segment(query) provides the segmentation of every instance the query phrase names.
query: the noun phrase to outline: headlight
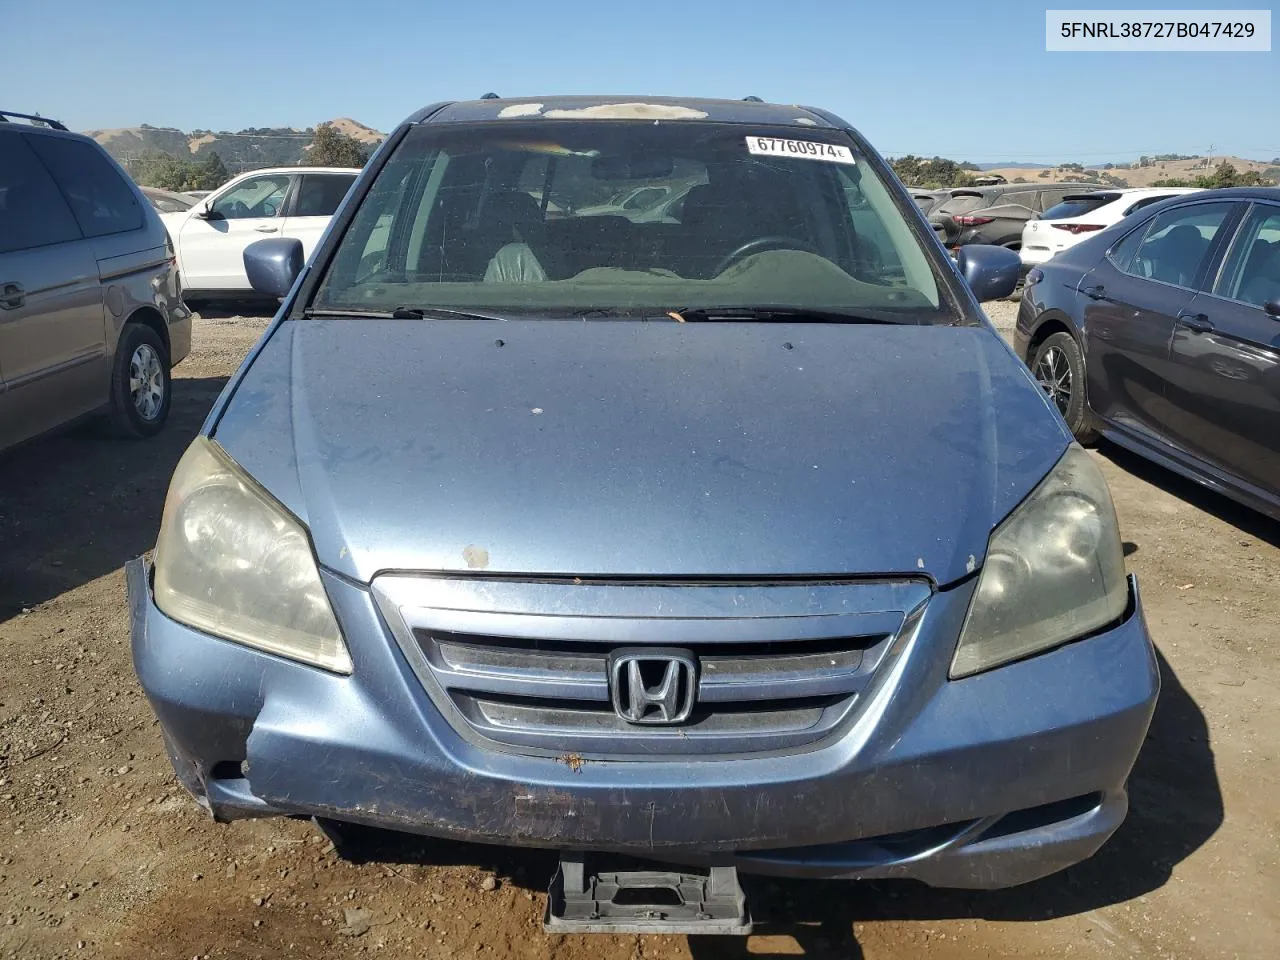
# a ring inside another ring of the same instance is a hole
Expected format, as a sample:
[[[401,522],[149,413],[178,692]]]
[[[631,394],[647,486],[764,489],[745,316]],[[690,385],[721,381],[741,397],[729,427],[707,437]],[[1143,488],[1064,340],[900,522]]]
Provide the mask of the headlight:
[[[180,460],[170,485],[155,554],[155,600],[159,609],[171,618],[207,633],[338,672],[351,673],[352,665],[320,577],[307,533],[300,523],[246,475],[216,444],[199,436]]]
[[[952,678],[964,677],[1081,637],[1118,619],[1126,610],[1128,595],[1121,542],[1111,497],[1101,472],[1083,449],[1073,443],[1045,480],[993,533],[951,668]]]

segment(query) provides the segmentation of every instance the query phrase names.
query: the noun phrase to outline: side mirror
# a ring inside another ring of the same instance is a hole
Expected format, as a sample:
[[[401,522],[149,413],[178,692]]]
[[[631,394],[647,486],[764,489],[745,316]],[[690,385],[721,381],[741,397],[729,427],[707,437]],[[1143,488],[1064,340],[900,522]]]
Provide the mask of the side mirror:
[[[996,300],[1009,296],[1016,288],[1021,273],[1021,260],[1017,253],[1006,248],[992,245],[971,244],[961,246],[956,255],[956,265],[975,297],[981,302]]]
[[[1264,303],[1263,308],[1266,314],[1275,319],[1280,320],[1280,296]]]
[[[269,238],[249,244],[243,252],[243,262],[250,285],[255,291],[275,297],[285,297],[292,288],[304,265],[302,241],[292,238]]]

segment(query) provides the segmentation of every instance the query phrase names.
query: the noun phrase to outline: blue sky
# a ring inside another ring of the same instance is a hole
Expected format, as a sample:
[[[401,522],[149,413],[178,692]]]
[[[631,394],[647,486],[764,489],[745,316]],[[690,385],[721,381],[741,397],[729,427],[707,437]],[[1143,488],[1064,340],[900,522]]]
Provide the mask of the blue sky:
[[[515,2],[500,0],[442,2],[243,0],[198,4],[137,0],[0,1],[7,44],[0,66],[0,107],[57,117],[74,129],[151,125],[237,130],[249,126],[303,126],[345,115],[386,131],[423,103],[497,92],[504,95],[607,92],[765,98],[827,107],[843,115],[885,154],[928,153],[981,162],[1001,160],[1102,162],[1164,152],[1235,154],[1262,160],[1280,156],[1280,45],[1268,53],[1167,54],[1047,53],[1044,49],[1045,4],[1026,2],[791,0],[783,2]],[[1246,6],[1199,1],[1197,9]],[[1132,9],[1152,6],[1131,0],[1113,5]]]

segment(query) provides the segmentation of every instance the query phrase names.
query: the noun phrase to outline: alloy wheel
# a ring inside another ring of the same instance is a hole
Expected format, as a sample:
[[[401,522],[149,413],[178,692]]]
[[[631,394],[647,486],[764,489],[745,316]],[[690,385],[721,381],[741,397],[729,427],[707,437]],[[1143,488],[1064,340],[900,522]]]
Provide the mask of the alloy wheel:
[[[1049,396],[1061,414],[1066,415],[1072,398],[1072,373],[1069,361],[1064,352],[1056,346],[1050,346],[1039,358],[1034,373],[1036,380]]]
[[[135,409],[140,417],[145,421],[154,421],[159,415],[165,399],[165,386],[163,369],[159,355],[151,345],[143,343],[135,349],[130,359],[129,376],[130,395]]]

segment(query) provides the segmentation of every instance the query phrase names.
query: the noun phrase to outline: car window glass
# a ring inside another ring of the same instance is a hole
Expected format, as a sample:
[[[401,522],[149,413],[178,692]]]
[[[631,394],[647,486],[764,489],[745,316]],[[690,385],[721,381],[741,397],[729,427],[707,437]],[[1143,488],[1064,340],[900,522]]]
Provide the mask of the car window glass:
[[[1128,272],[1144,277],[1184,287],[1192,287],[1201,268],[1207,258],[1218,231],[1233,206],[1226,202],[1200,204],[1168,210],[1158,215],[1137,251]]]
[[[188,198],[152,191],[144,191],[144,195],[160,213],[184,212],[192,207],[195,201]]]
[[[707,305],[855,311],[860,308],[888,310],[926,322],[941,319],[939,283],[924,249],[874,168],[858,159],[841,133],[808,131],[814,150],[802,158],[767,154],[739,125],[694,122],[655,127],[619,122],[538,122],[417,127],[403,140],[371,185],[318,288],[313,305],[325,309],[381,310],[406,305],[554,313],[586,309],[648,316]],[[623,207],[641,189],[659,190],[672,199],[635,211]],[[824,161],[818,144],[851,150],[847,158]]]
[[[941,203],[933,212],[940,214],[955,214],[964,213],[986,205],[988,198],[982,195],[968,194],[963,194],[958,196],[953,196]]]
[[[1130,266],[1134,256],[1146,233],[1147,226],[1145,225],[1131,231],[1108,251],[1107,258],[1114,266],[1123,271],[1130,272]]]
[[[1069,196],[1045,210],[1041,216],[1041,220],[1056,220],[1079,217],[1098,209],[1116,200],[1120,195],[1113,193],[1100,193],[1080,196]]]
[[[1157,195],[1155,196],[1145,197],[1138,200],[1125,210],[1126,216],[1135,212],[1145,207],[1169,198],[1174,195]]]
[[[333,174],[304,174],[301,178],[293,216],[332,216],[354,181],[355,177]]]
[[[39,247],[81,238],[82,234],[70,210],[49,173],[21,136],[0,135],[0,253]]]
[[[1008,205],[1006,204],[1018,205],[1033,209],[1037,207],[1037,191],[1011,191],[1002,195],[997,202],[998,205]]]
[[[218,198],[212,205],[210,211],[224,219],[266,218],[277,216],[288,188],[290,177],[286,174],[253,177],[241,182]]]
[[[1280,298],[1280,207],[1256,203],[1242,224],[1234,242],[1230,259],[1222,274],[1215,292],[1223,296],[1259,307],[1272,300]]]
[[[29,144],[53,176],[85,236],[96,237],[139,229],[144,223],[143,208],[135,192],[97,145],[85,141],[52,136],[26,136]]]

